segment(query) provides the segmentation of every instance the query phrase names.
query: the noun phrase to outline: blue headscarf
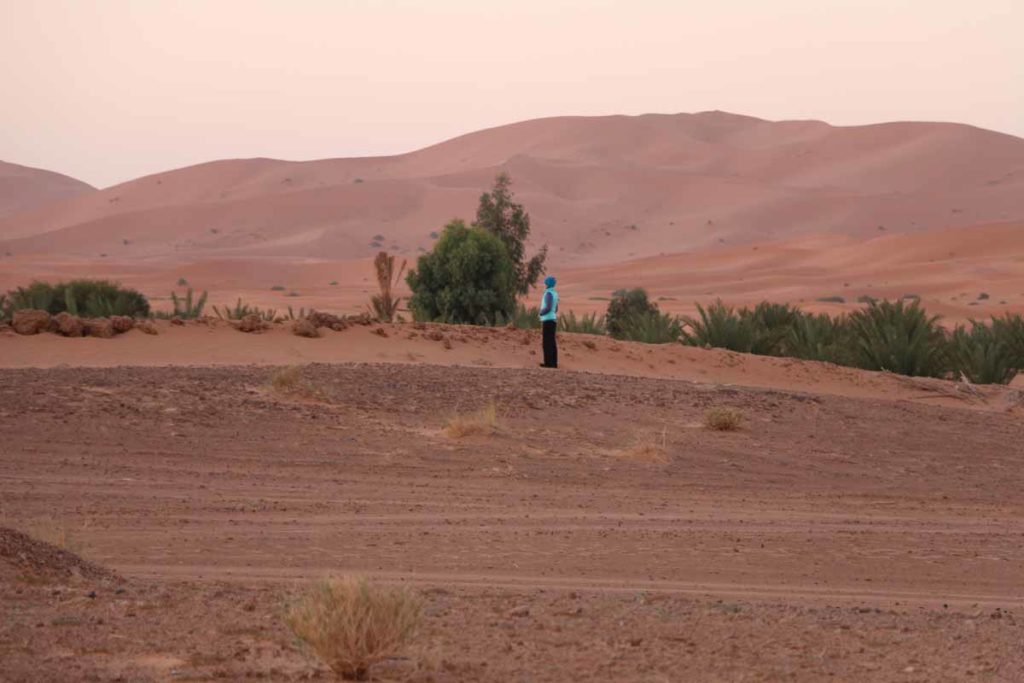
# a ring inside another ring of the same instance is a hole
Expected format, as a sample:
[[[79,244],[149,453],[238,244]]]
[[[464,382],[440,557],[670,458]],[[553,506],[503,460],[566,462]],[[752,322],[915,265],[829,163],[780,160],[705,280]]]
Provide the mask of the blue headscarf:
[[[544,280],[545,287],[550,288],[556,286],[556,278],[553,276],[547,276]]]

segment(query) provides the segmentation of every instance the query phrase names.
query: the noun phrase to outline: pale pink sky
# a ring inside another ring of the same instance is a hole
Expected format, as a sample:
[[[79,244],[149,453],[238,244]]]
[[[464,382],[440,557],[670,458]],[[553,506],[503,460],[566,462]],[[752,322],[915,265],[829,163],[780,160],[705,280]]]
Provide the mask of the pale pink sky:
[[[0,0],[0,160],[57,170],[102,187],[153,172],[219,158],[264,156],[301,159],[403,152],[484,127],[550,115],[697,111],[719,109],[768,118],[817,118],[841,125],[901,120],[956,120],[1024,137],[1024,0],[442,0]]]

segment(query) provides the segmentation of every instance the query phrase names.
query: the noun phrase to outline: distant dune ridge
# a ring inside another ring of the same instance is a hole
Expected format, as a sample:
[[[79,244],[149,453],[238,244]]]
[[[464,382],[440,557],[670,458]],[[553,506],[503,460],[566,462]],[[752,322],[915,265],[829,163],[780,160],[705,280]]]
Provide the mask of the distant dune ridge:
[[[40,207],[61,200],[97,191],[92,186],[70,177],[53,172],[0,161],[0,220],[8,216]]]
[[[721,112],[693,114],[554,118],[534,120],[471,133],[418,151],[397,156],[293,162],[259,159],[217,161],[149,176],[99,191],[70,179],[51,192],[49,205],[13,214],[10,192],[0,193],[0,247],[11,252],[93,257],[102,252],[120,260],[175,254],[178,258],[295,257],[350,259],[368,257],[378,249],[371,242],[410,257],[433,243],[430,234],[455,215],[472,219],[478,197],[501,169],[511,172],[516,193],[533,215],[533,242],[551,244],[553,263],[590,266],[709,247],[793,239],[805,235],[831,235],[861,238],[1024,219],[1024,139],[958,124],[909,122],[838,128],[819,121],[769,121]],[[40,178],[34,196],[45,197],[47,184]]]

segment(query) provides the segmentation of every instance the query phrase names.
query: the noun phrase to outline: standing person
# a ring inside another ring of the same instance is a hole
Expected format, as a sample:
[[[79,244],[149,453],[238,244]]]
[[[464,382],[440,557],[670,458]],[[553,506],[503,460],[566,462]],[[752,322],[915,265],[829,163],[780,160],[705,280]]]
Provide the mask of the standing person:
[[[555,289],[556,278],[549,276],[544,279],[545,290],[542,297],[539,317],[542,323],[542,340],[544,361],[540,366],[547,368],[558,368],[556,333],[559,295]]]

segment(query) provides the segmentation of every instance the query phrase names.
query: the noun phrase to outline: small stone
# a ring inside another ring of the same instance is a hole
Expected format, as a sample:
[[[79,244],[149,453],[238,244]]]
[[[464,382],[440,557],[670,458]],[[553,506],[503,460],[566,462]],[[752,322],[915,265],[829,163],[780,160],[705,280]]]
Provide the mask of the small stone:
[[[509,616],[516,617],[524,617],[529,616],[530,610],[528,606],[523,605],[512,608],[509,613]]]
[[[85,323],[86,336],[101,338],[113,338],[115,331],[113,324],[110,319],[103,317],[101,318],[87,319]]]
[[[136,323],[135,327],[139,330],[146,334],[151,335],[158,335],[158,330],[156,326],[152,321],[147,320],[143,320]]]
[[[85,326],[80,318],[72,315],[66,312],[62,312],[53,317],[52,324],[57,333],[69,337],[79,337],[83,335],[85,331]]]
[[[130,331],[135,326],[135,322],[134,318],[127,316],[110,316],[110,321],[113,327],[115,333],[120,334]]]
[[[24,335],[35,335],[47,330],[50,326],[51,320],[50,314],[46,311],[42,310],[28,309],[23,309],[14,312],[11,323],[12,327],[17,334]]]

